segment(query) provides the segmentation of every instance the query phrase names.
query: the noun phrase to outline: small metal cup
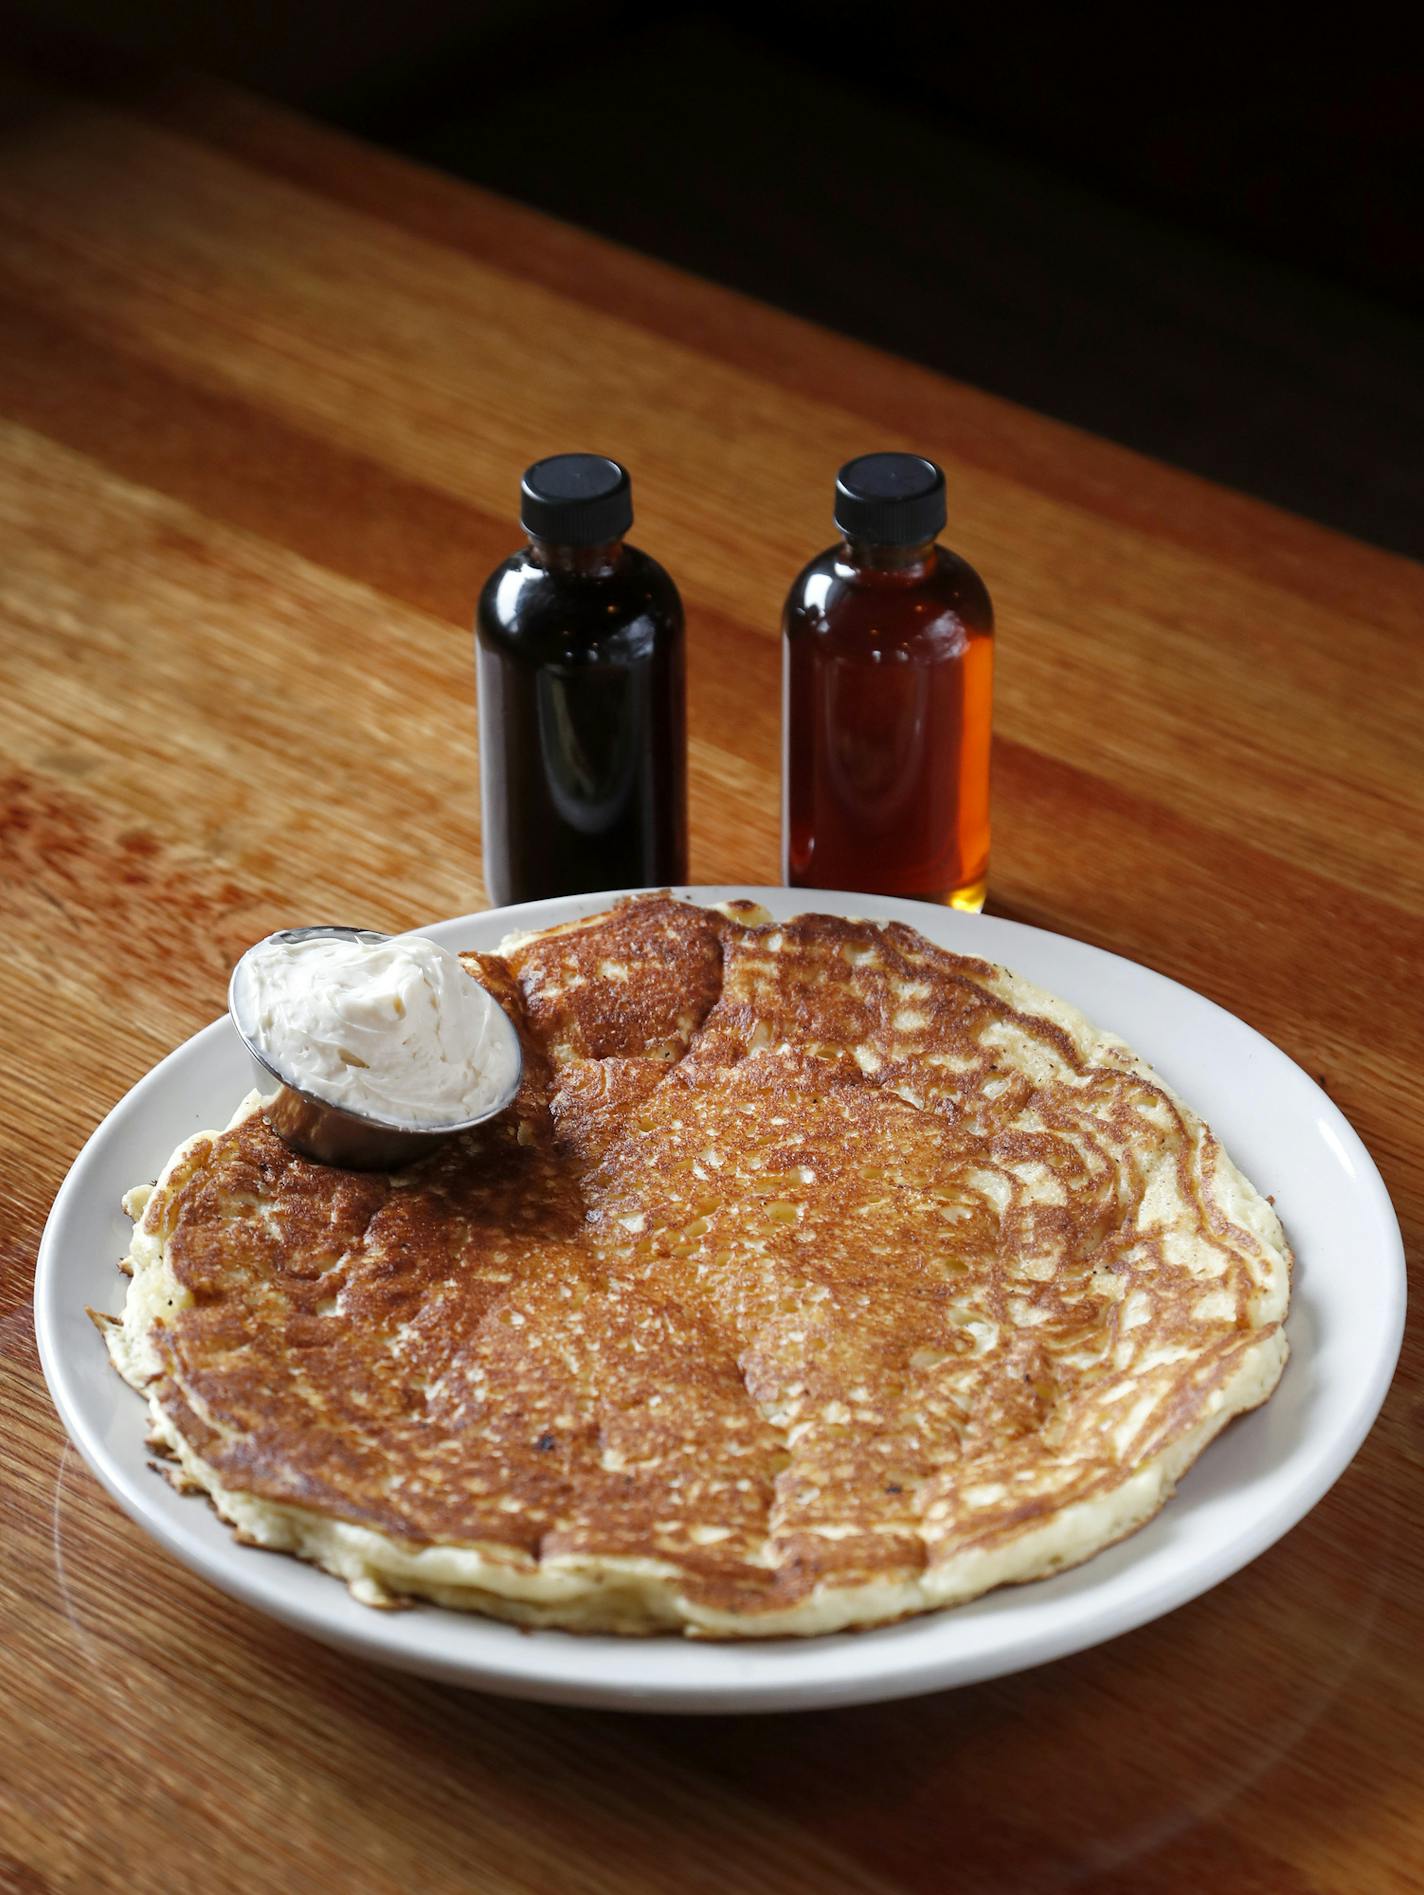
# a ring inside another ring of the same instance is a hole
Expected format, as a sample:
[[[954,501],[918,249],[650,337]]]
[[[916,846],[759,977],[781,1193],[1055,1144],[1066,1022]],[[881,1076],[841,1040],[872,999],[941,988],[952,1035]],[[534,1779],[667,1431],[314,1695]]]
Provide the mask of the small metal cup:
[[[471,1119],[429,1127],[399,1125],[333,1104],[300,1087],[266,1058],[243,1029],[236,1005],[237,984],[245,953],[232,972],[228,992],[229,1017],[254,1063],[258,1086],[264,1090],[274,1080],[278,1091],[265,1108],[264,1117],[281,1139],[297,1152],[320,1163],[348,1169],[399,1170],[431,1154],[451,1137],[474,1128],[506,1109],[517,1094],[522,1077],[523,1055],[516,1028],[491,994],[490,999],[510,1039],[515,1055],[513,1078],[501,1099]],[[265,939],[292,942],[318,937],[335,937],[373,944],[392,938],[386,935],[337,925],[278,931]]]

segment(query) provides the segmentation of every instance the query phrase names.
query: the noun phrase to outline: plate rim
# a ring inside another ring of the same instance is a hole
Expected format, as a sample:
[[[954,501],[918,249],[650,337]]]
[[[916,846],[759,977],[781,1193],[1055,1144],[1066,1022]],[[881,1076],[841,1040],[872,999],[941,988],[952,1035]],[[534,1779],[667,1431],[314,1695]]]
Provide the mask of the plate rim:
[[[282,1624],[368,1659],[501,1695],[577,1705],[677,1713],[808,1709],[903,1698],[1002,1676],[1094,1647],[1133,1630],[1208,1592],[1261,1555],[1319,1504],[1352,1462],[1384,1404],[1402,1346],[1407,1302],[1406,1265],[1397,1216],[1373,1156],[1342,1111],[1306,1070],[1256,1028],[1204,994],[1110,949],[1004,917],[963,915],[924,903],[860,892],[734,884],[684,884],[671,892],[701,903],[740,898],[790,905],[789,912],[814,912],[818,904],[867,903],[866,914],[914,922],[954,913],[954,929],[989,925],[1014,937],[1045,939],[1090,959],[1132,967],[1252,1036],[1305,1087],[1357,1168],[1359,1185],[1379,1214],[1391,1295],[1379,1314],[1377,1351],[1345,1417],[1308,1473],[1261,1510],[1246,1530],[1188,1562],[1172,1576],[1132,1594],[1100,1625],[1090,1595],[1072,1624],[1028,1629],[1010,1649],[941,1658],[914,1654],[946,1621],[972,1612],[978,1601],[884,1627],[803,1640],[705,1641],[601,1640],[555,1631],[528,1633],[489,1619],[428,1606],[397,1616],[369,1612],[348,1627],[334,1622],[348,1596],[340,1581],[314,1567],[301,1570],[322,1584],[308,1604],[303,1583],[292,1584],[290,1598],[263,1576],[290,1564],[234,1542],[226,1525],[214,1546],[162,1511],[147,1462],[134,1471],[99,1438],[85,1411],[80,1380],[64,1360],[55,1305],[63,1276],[62,1236],[70,1209],[112,1137],[165,1083],[170,1068],[231,1028],[225,1015],[200,1028],[143,1074],[106,1113],[72,1160],[51,1206],[37,1252],[33,1298],[36,1336],[44,1379],[71,1444],[118,1506],[181,1563],[228,1595]],[[632,889],[562,896],[431,921],[403,932],[536,927],[596,913]],[[704,1678],[668,1684],[617,1675],[640,1668],[623,1657],[657,1651],[670,1643],[680,1652],[711,1654]],[[575,1676],[520,1657],[542,1650],[584,1655],[596,1646],[609,1648],[609,1677],[575,1664]],[[401,1639],[400,1621],[456,1630],[446,1654],[430,1648],[442,1639]],[[783,1653],[802,1676],[757,1678],[758,1653]],[[876,1665],[873,1652],[888,1635],[908,1632],[898,1662]],[[819,1657],[831,1647],[871,1657],[827,1672]],[[473,1627],[475,1645],[493,1630],[489,1654],[461,1655]],[[1111,1548],[1071,1570],[1083,1573]]]

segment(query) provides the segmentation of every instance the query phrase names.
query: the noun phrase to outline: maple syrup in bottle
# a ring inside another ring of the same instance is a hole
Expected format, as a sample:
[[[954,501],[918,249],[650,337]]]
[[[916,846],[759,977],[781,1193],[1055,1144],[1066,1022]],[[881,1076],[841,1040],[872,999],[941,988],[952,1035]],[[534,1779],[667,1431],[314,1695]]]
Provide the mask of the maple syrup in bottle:
[[[785,878],[790,885],[867,891],[925,899],[967,910],[981,909],[987,888],[993,613],[987,590],[972,566],[936,540],[947,519],[943,473],[932,461],[907,453],[873,453],[849,462],[837,476],[835,518],[844,540],[812,561],[799,575],[787,599],[783,623],[783,838]]]
[[[489,899],[497,905],[578,892],[685,882],[687,871],[684,613],[676,587],[659,563],[623,541],[633,519],[629,474],[617,461],[593,454],[560,454],[533,464],[522,478],[521,521],[530,543],[495,569],[480,594],[476,622],[484,872]]]

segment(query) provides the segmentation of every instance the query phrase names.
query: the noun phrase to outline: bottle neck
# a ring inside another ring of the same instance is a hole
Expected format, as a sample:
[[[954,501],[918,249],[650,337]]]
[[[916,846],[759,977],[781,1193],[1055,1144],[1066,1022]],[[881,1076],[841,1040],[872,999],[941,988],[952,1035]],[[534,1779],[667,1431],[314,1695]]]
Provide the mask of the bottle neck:
[[[567,545],[531,537],[529,545],[529,557],[532,563],[553,574],[568,577],[593,577],[606,576],[617,569],[624,555],[624,542],[620,539],[597,545]]]
[[[911,545],[885,545],[847,536],[842,542],[839,559],[857,574],[900,585],[912,585],[928,577],[936,565],[936,542],[933,538]]]

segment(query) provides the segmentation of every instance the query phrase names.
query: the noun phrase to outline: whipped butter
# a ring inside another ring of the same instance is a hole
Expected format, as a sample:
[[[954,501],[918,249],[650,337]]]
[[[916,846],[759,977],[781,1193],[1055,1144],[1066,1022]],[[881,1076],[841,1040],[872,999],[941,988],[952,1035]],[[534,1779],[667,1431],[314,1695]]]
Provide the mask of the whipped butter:
[[[241,960],[233,984],[233,1010],[245,1036],[284,1081],[324,1102],[404,1128],[434,1129],[475,1119],[506,1100],[518,1076],[518,1038],[499,1006],[452,954],[425,938],[317,935],[295,940],[274,936],[253,947]]]

